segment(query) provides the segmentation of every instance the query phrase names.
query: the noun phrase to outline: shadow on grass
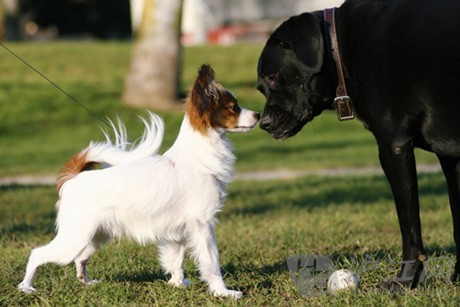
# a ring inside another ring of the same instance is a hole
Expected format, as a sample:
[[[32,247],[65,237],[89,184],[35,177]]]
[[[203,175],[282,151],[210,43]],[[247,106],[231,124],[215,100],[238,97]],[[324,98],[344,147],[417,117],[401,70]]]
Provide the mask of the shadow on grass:
[[[298,207],[310,210],[323,207],[336,206],[347,204],[362,206],[367,206],[382,202],[394,202],[387,179],[382,175],[373,176],[355,176],[329,177],[313,176],[291,181],[272,181],[244,183],[235,184],[229,194],[229,200],[237,205],[224,210],[223,214],[243,214],[258,215],[265,214],[271,211],[292,207]],[[432,174],[419,174],[419,195],[423,204],[423,197],[447,195],[447,190],[443,175],[439,173]]]
[[[53,221],[55,216],[53,214],[52,216],[46,217],[44,218],[51,221],[52,219],[51,223],[41,221],[36,223],[22,223],[13,225],[9,227],[4,228],[0,228],[6,233],[25,234],[38,234],[36,233],[45,234],[54,234],[55,232],[54,223]]]
[[[1,185],[0,183],[0,193],[13,192],[20,192],[24,190],[29,190],[41,188],[49,188],[49,185],[31,184],[33,185],[23,184],[19,184],[13,183],[15,184],[9,184]]]
[[[320,255],[329,258],[332,262],[333,266],[327,268],[329,274],[338,269],[350,269],[359,276],[377,273],[377,276],[381,276],[380,285],[383,286],[388,279],[396,278],[402,264],[401,254],[392,251],[377,249],[379,250],[367,251],[364,253],[360,251],[355,252],[351,251],[341,252],[337,251],[330,255]],[[453,272],[455,261],[455,245],[446,246],[430,245],[425,248],[429,257],[424,266],[426,274],[424,278],[431,279],[439,279],[450,284],[450,277]],[[280,262],[276,262],[270,265],[265,265],[261,268],[247,269],[249,271],[265,277],[263,281],[257,286],[267,288],[271,286],[272,282],[271,278],[278,273],[288,272],[292,276],[308,278],[314,276],[307,273],[317,274],[322,270],[316,271],[315,262],[303,263],[300,259],[310,256],[316,258],[316,255],[296,255],[300,257],[297,268],[293,270],[293,266],[288,268],[287,261]]]
[[[250,156],[256,155],[262,152],[266,154],[282,155],[284,156],[304,151],[313,148],[317,151],[332,151],[339,151],[344,148],[355,147],[359,148],[369,143],[367,140],[346,140],[342,141],[335,141],[332,143],[319,142],[311,143],[299,143],[279,144],[279,146],[267,145],[258,147],[251,150],[246,150],[242,152],[238,152],[238,160],[250,160]]]
[[[56,193],[54,188],[46,185],[24,185],[13,184],[9,185],[0,185],[0,236],[15,234],[49,234],[55,232],[55,226],[54,222],[56,215],[54,205],[56,198]]]
[[[378,249],[363,252],[359,250],[353,251],[348,250],[346,251],[335,251],[330,255],[325,255],[328,257],[335,263],[342,265],[349,263],[359,264],[367,259],[371,259],[377,261],[385,261],[391,258],[398,262],[402,261],[401,255],[399,249],[391,250],[386,250]],[[428,259],[438,257],[447,256],[451,256],[455,257],[456,248],[454,244],[446,245],[446,246],[435,244],[425,245],[425,249]],[[396,254],[395,251],[399,251]]]
[[[151,282],[162,281],[167,282],[168,280],[167,275],[163,274],[161,270],[150,271],[146,270],[148,271],[143,271],[133,272],[135,271],[128,272],[124,272],[116,274],[110,278],[112,281],[117,282],[127,282],[140,283]]]

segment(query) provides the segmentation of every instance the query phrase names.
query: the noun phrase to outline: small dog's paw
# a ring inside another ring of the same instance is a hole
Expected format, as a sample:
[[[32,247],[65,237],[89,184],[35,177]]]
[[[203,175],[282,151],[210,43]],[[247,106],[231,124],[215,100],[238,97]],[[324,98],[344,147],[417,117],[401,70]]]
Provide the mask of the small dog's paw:
[[[168,284],[172,285],[174,287],[186,287],[192,284],[192,282],[190,280],[186,279],[185,278],[180,280],[174,279],[171,278],[168,282]]]
[[[29,285],[25,285],[24,283],[20,283],[18,286],[18,288],[21,292],[25,293],[30,294],[36,291],[36,289]]]
[[[92,280],[86,277],[78,277],[78,280],[82,283],[86,285],[93,285],[101,282],[101,280]]]
[[[241,299],[243,296],[243,292],[231,290],[226,289],[228,290],[219,291],[215,291],[213,292],[214,296],[221,297],[229,297],[235,299]]]
[[[84,283],[87,285],[93,285],[103,282],[100,280],[90,280]]]

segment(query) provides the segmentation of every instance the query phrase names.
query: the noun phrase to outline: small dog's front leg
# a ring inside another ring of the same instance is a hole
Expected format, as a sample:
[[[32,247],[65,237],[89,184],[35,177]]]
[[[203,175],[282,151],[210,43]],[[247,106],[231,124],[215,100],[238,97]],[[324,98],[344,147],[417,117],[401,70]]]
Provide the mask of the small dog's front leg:
[[[201,275],[201,279],[207,282],[209,286],[210,292],[217,296],[226,297],[230,297],[238,299],[242,297],[243,293],[239,291],[228,290],[223,280],[220,268],[218,252],[215,237],[213,224],[207,223],[197,223],[196,227],[192,230],[190,244],[192,248],[192,253],[198,264]]]
[[[175,287],[185,287],[191,284],[190,280],[184,278],[183,265],[184,258],[185,254],[185,246],[181,243],[170,241],[164,242],[159,246],[159,251],[161,264],[166,274],[171,274],[171,278],[167,283]]]

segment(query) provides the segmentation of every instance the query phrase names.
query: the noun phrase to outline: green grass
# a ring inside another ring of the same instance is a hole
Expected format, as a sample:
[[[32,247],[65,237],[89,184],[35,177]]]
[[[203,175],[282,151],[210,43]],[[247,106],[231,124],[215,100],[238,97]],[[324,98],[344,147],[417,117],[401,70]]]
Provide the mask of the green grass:
[[[188,289],[175,289],[168,286],[159,266],[155,246],[139,246],[127,240],[109,243],[93,256],[89,269],[90,277],[104,280],[100,284],[89,286],[80,285],[76,278],[73,265],[62,267],[47,264],[38,270],[35,285],[39,290],[33,295],[22,294],[15,288],[23,276],[28,255],[33,247],[46,243],[53,237],[55,191],[53,187],[35,186],[19,186],[1,187],[0,208],[0,292],[0,305],[122,305],[126,304],[145,305],[258,305],[262,306],[281,305],[289,306],[308,305],[380,305],[385,306],[454,305],[460,303],[459,289],[445,280],[448,276],[435,267],[443,263],[435,262],[430,267],[428,280],[417,290],[395,295],[381,290],[380,285],[387,278],[395,275],[400,257],[400,239],[394,206],[385,178],[378,176],[355,176],[346,178],[312,177],[289,181],[235,182],[230,187],[230,194],[223,211],[218,215],[219,221],[216,232],[224,278],[229,287],[244,291],[245,297],[240,302],[212,297],[207,292],[206,285],[200,281],[194,265],[190,258],[185,262],[186,274],[194,283]],[[299,295],[289,273],[286,263],[287,258],[297,254],[317,254],[331,257],[337,268],[349,268],[360,273],[361,287],[359,291],[335,297],[326,294],[304,297]],[[419,176],[422,195],[422,211],[423,233],[427,250],[432,259],[439,255],[454,261],[451,222],[442,174],[427,174]],[[442,268],[448,272],[452,266]]]
[[[174,289],[169,287],[160,269],[154,245],[140,246],[126,240],[109,243],[93,257],[88,271],[91,277],[104,281],[90,288],[79,284],[72,265],[62,267],[47,265],[39,268],[35,286],[40,290],[32,295],[23,295],[16,288],[23,275],[28,256],[32,248],[48,242],[54,235],[54,205],[57,196],[54,186],[0,186],[0,306],[49,305],[227,305],[262,306],[281,305],[288,306],[355,305],[408,306],[458,305],[460,301],[459,289],[444,280],[452,266],[433,261],[427,281],[417,290],[395,295],[381,290],[379,286],[387,277],[395,275],[400,261],[400,237],[394,204],[386,180],[381,176],[311,177],[285,181],[235,182],[230,186],[228,199],[223,211],[218,215],[217,238],[225,281],[232,288],[244,291],[245,297],[239,302],[211,297],[199,278],[192,260],[185,261],[186,273],[193,283],[189,289]],[[62,94],[5,51],[0,49],[0,176],[31,174],[55,174],[70,155],[86,146],[90,140],[102,140],[101,123]],[[133,141],[140,135],[142,126],[135,117],[145,111],[126,107],[120,100],[124,76],[129,65],[130,43],[72,42],[7,45],[80,101],[102,116],[114,117],[118,114],[126,123]],[[377,151],[374,139],[358,121],[338,122],[332,112],[326,112],[304,128],[297,137],[284,141],[275,141],[266,133],[258,129],[245,134],[231,135],[238,158],[237,171],[285,169],[304,170],[343,167],[378,166]],[[219,80],[236,94],[244,107],[262,111],[264,99],[255,89],[257,59],[262,46],[245,44],[228,47],[210,46],[189,47],[184,50],[182,87],[184,91],[191,83],[200,64],[207,62],[213,65]],[[335,298],[326,294],[303,297],[297,291],[286,265],[287,258],[298,254],[317,254],[331,257],[336,267],[350,268],[361,274],[361,290]],[[451,221],[443,176],[437,173],[419,175],[423,234],[430,260],[442,255],[451,264],[454,252]],[[182,111],[160,112],[166,121],[165,149],[174,142],[182,117]],[[433,155],[417,152],[418,163],[436,163]],[[374,265],[374,269],[361,270],[367,264]]]
[[[2,60],[0,64],[0,158],[0,176],[28,174],[55,174],[71,155],[86,146],[91,139],[104,139],[99,129],[103,124],[56,89],[3,49],[0,49]],[[143,109],[133,109],[123,105],[120,98],[123,88],[123,80],[128,68],[131,44],[126,43],[76,42],[61,42],[37,44],[7,44],[10,48],[69,93],[101,116],[113,118],[118,115],[126,122],[132,140],[140,136],[142,126],[135,115],[144,113]],[[304,128],[297,137],[284,141],[275,141],[264,131],[257,129],[246,134],[232,135],[239,160],[237,170],[264,170],[277,168],[304,169],[363,166],[378,166],[377,151],[373,137],[357,120],[339,123],[332,112],[326,112]],[[264,97],[255,90],[256,78],[256,64],[262,45],[243,44],[229,47],[210,46],[190,47],[184,49],[182,88],[184,92],[191,85],[199,65],[205,62],[212,64],[220,81],[237,95],[243,107],[263,111]],[[162,112],[166,122],[165,148],[171,145],[176,136],[183,112]],[[434,163],[434,155],[420,154],[419,161],[425,163]]]

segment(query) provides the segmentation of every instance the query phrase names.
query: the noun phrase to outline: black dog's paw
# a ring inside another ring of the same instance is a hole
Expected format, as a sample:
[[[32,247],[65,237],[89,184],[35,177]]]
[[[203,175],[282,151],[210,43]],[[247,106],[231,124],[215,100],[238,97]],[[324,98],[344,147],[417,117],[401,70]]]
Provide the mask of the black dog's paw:
[[[451,281],[454,283],[458,285],[460,285],[460,272],[455,271],[451,276]]]
[[[419,284],[424,281],[424,269],[423,262],[426,259],[425,257],[422,261],[416,260],[403,261],[400,272],[397,277],[388,279],[384,284],[383,287],[386,290],[393,293],[401,293],[410,290],[416,289]]]
[[[457,285],[460,285],[460,261],[456,260],[458,261],[456,262],[453,274],[451,276],[451,282]]]
[[[393,278],[386,281],[383,285],[383,289],[391,293],[396,294],[401,294],[411,289],[412,287],[412,281],[401,281],[401,280],[397,278]]]

